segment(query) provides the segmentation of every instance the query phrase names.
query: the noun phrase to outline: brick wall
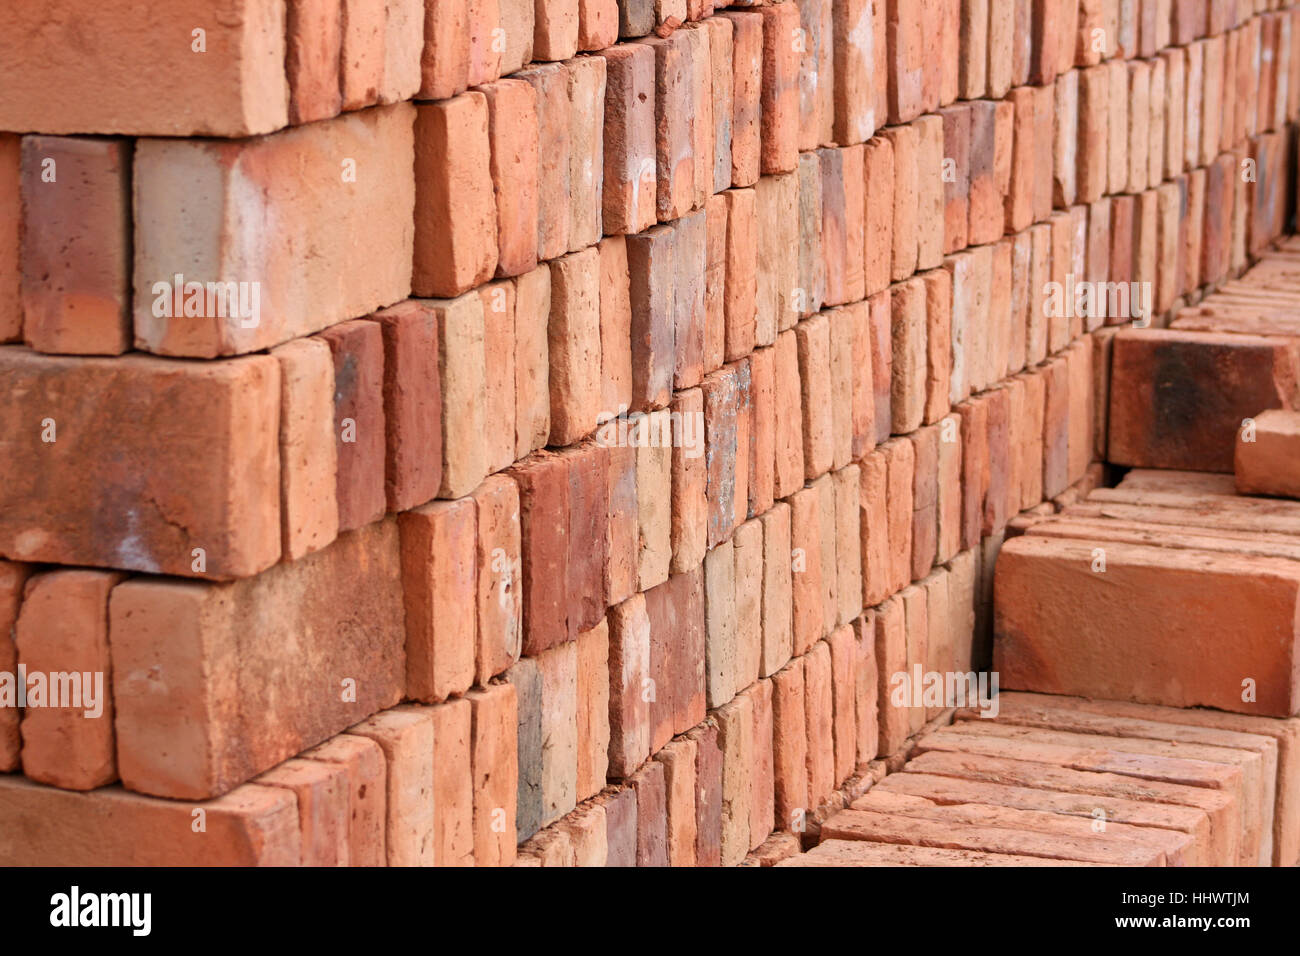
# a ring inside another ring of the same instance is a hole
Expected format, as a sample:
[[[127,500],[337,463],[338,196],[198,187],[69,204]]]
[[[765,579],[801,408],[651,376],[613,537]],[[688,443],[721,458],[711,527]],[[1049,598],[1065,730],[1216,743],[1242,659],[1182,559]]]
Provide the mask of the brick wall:
[[[1011,518],[1074,499],[1103,479],[1111,336],[1130,321],[1155,324],[1237,274],[1289,226],[1300,85],[1300,7],[1271,0],[809,0],[715,9],[707,0],[227,0],[149,5],[52,0],[0,10],[0,599],[0,815],[2,863],[152,863],[760,865],[796,852],[829,812],[897,766],[907,740],[946,711],[888,703],[892,674],[987,668],[991,569]],[[20,674],[84,676],[83,700],[17,698]],[[1112,308],[1081,308],[1079,282]]]

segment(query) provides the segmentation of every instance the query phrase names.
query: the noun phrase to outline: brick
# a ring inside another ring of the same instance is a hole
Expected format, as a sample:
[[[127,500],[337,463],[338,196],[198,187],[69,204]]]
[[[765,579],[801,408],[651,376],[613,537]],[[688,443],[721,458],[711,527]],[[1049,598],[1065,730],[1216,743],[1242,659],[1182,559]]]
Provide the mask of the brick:
[[[519,658],[522,642],[522,615],[520,498],[518,488],[508,476],[492,476],[473,492],[477,518],[475,558],[477,584],[476,607],[476,683],[485,686],[489,679],[504,672]]]
[[[718,193],[732,185],[732,139],[736,116],[735,24],[726,17],[709,17],[702,23],[705,30],[705,63],[708,75],[707,87],[697,90],[698,94],[710,96],[710,107],[712,115],[711,146],[712,157],[710,175],[713,183],[709,193]],[[707,178],[698,186],[707,187]]]
[[[133,160],[135,225],[134,285],[151,293],[135,297],[135,347],[158,353],[202,357],[256,351],[402,299],[410,292],[412,232],[406,220],[415,198],[410,174],[412,108],[398,105],[289,130],[276,136],[231,143],[209,140],[141,140]],[[258,224],[275,221],[274,235],[247,226],[245,205],[222,198],[250,191],[259,196]],[[337,165],[342,154],[368,171],[352,183]],[[209,183],[207,205],[196,206],[190,191],[196,176]],[[219,286],[200,301],[195,283],[215,280]],[[243,236],[200,247],[199,236]],[[339,228],[322,233],[317,226],[324,216]],[[170,315],[198,305],[204,316]],[[323,184],[313,191],[301,187],[305,179]],[[350,186],[341,191],[334,185],[341,174]],[[184,289],[172,287],[177,274],[183,275]],[[234,289],[232,281],[257,283]]]
[[[384,348],[384,416],[387,452],[385,487],[389,510],[401,511],[434,499],[443,485],[443,393],[440,369],[440,331],[449,343],[458,338],[452,326],[461,315],[467,316],[476,311],[468,301],[429,308],[425,303],[411,300],[375,314],[373,318],[382,331]],[[456,346],[457,372],[450,376],[451,399],[459,401],[465,393],[461,385],[470,359]],[[456,421],[469,417],[478,409],[461,407],[455,413]],[[448,438],[460,438],[457,429],[449,429]],[[293,343],[276,352],[292,348]]]
[[[809,810],[807,764],[808,737],[804,698],[804,674],[806,658],[798,658],[772,677],[772,744],[774,775],[774,807],[776,828],[798,832]]]
[[[943,227],[943,252],[948,255],[967,246],[972,178],[972,110],[968,104],[959,104],[942,109],[944,159],[951,163],[945,163]]]
[[[286,73],[289,89],[289,121],[296,125],[336,116],[341,110],[340,61],[343,37],[341,4],[297,0],[287,6],[285,23]]]
[[[567,606],[569,595],[570,470],[563,457],[543,451],[519,463],[510,472],[519,489],[522,569],[523,654],[534,655],[568,639]]]
[[[1012,91],[1009,98],[1014,107],[1014,144],[1012,157],[1011,190],[1006,197],[1006,228],[1012,232],[1019,232],[1027,228],[1035,219],[1034,183],[1035,177],[1036,124],[1035,109],[1037,97],[1032,89],[1019,88]]]
[[[566,570],[567,590],[566,606],[568,639],[573,640],[582,632],[595,627],[604,616],[606,608],[604,574],[607,558],[609,507],[608,450],[598,443],[589,443],[562,452],[569,484],[567,509],[569,526],[567,536],[569,551]]]
[[[752,812],[753,740],[753,704],[749,696],[739,696],[717,711],[718,729],[718,746],[722,753],[721,824],[721,865],[728,866],[737,864],[750,849],[749,825]]]
[[[983,97],[988,89],[987,77],[990,64],[989,49],[990,37],[989,0],[960,0],[959,36],[960,40],[958,55],[959,74],[958,89],[962,99],[971,100]]]
[[[755,193],[751,188],[723,192],[726,212],[725,249],[725,285],[724,300],[725,322],[725,359],[733,361],[749,354],[755,347],[757,280],[756,264],[758,227],[756,214]]]
[[[486,325],[483,300],[478,294],[470,293],[452,300],[430,303],[437,327],[439,376],[441,395],[442,465],[439,496],[454,498],[469,494],[487,475],[487,450],[483,441],[487,400]]]
[[[894,675],[907,672],[907,633],[903,600],[896,595],[880,604],[875,613],[875,655],[878,677],[878,722],[880,737],[878,752],[883,755],[896,753],[910,734],[910,716],[907,708],[894,704],[893,695],[897,681]]]
[[[675,269],[672,314],[674,341],[674,387],[679,389],[693,387],[701,382],[706,338],[706,296],[707,224],[705,209],[698,209],[673,223]]]
[[[608,757],[608,773],[611,778],[626,778],[650,755],[650,712],[649,699],[645,693],[647,681],[651,680],[651,632],[645,597],[639,594],[610,609],[609,626],[609,654],[608,667],[610,682],[610,739]]]
[[[761,136],[760,141],[761,170],[765,174],[785,173],[795,169],[799,144],[799,96],[798,85],[799,61],[794,40],[795,31],[799,29],[799,14],[795,5],[759,8],[762,21]]]
[[[401,530],[403,591],[406,597],[407,694],[421,701],[436,701],[465,691],[474,682],[476,647],[476,615],[459,613],[456,609],[477,605],[476,504],[471,498],[452,502],[439,501],[401,514],[397,522]]]
[[[6,635],[0,641],[0,671],[12,674],[17,674],[17,651],[12,638],[22,598],[24,586],[30,571],[26,565],[0,560],[0,634]],[[19,731],[20,713],[17,708],[0,708],[0,771],[7,773],[20,769],[20,751],[21,743]]]
[[[1241,494],[1258,494],[1300,498],[1300,477],[1295,466],[1297,442],[1300,438],[1300,422],[1296,413],[1277,410],[1267,410],[1253,417],[1254,427],[1249,441],[1242,433],[1234,445],[1234,470],[1236,490]]]
[[[644,44],[620,44],[603,52],[606,63],[606,86],[603,153],[604,171],[601,205],[604,232],[614,234],[631,234],[643,231],[656,222],[655,107],[655,53]]]
[[[579,29],[577,45],[580,51],[600,51],[615,44],[618,38],[618,28],[619,8],[615,0],[578,0],[578,19]]]
[[[696,866],[698,833],[696,814],[696,764],[698,756],[698,745],[691,738],[678,738],[671,742],[654,757],[662,767],[664,779],[667,837],[667,866]]]
[[[280,365],[281,399],[281,417],[279,426],[282,541],[281,552],[291,560],[326,546],[337,537],[339,514],[336,492],[337,448],[332,426],[334,418],[334,361],[328,345],[319,339],[303,339],[278,347],[272,353]]]
[[[41,352],[116,355],[130,348],[130,211],[129,158],[121,141],[71,137],[29,136],[22,139],[21,186],[23,221],[21,252],[21,313],[26,317],[22,335],[31,347]],[[20,277],[16,259],[12,275]]]
[[[871,296],[884,291],[892,280],[892,242],[894,207],[893,191],[895,176],[893,161],[893,146],[889,137],[877,136],[866,145],[864,156],[864,238],[863,255],[866,295]]]
[[[801,153],[798,166],[798,288],[803,291],[797,295],[793,307],[800,318],[808,317],[820,309],[827,296],[827,271],[822,252],[823,236],[822,170],[818,152]]]
[[[544,264],[515,280],[514,338],[515,348],[515,420],[516,458],[521,458],[546,444],[550,429],[548,329],[551,291],[551,269]]]
[[[29,400],[10,403],[4,429],[11,436],[4,511],[7,520],[0,520],[0,551],[10,558],[110,566],[175,574],[228,578],[256,573],[276,561],[280,551],[279,486],[277,463],[279,367],[273,358],[253,357],[208,366],[136,356],[115,359],[46,357],[23,349],[4,349],[0,356],[8,382]],[[124,415],[124,403],[166,394],[166,413]],[[41,534],[31,535],[32,501],[46,502]],[[147,497],[152,508],[141,514],[136,498]],[[87,475],[95,475],[94,491],[82,484]],[[184,524],[170,523],[168,517],[184,515]],[[120,503],[109,507],[105,495]],[[26,507],[7,507],[22,500]]]
[[[386,795],[385,842],[388,866],[428,866],[433,864],[434,844],[434,812],[433,799],[434,777],[434,722],[427,708],[406,707],[382,712],[348,729],[348,734],[370,739],[382,749],[386,776],[385,787]]]
[[[1263,409],[1293,407],[1296,401],[1296,357],[1280,341],[1248,336],[1182,331],[1144,330],[1117,334],[1114,343],[1110,422],[1110,460],[1118,463],[1195,470],[1230,471],[1233,462],[1231,438],[1243,421]],[[1177,411],[1170,406],[1171,389],[1177,389]]]
[[[5,45],[3,85],[10,92],[1,115],[0,128],[51,133],[113,133],[174,136],[245,136],[269,132],[287,124],[289,96],[285,75],[286,19],[284,6],[259,0],[237,0],[214,11],[208,4],[178,4],[157,17],[121,4],[106,5],[94,11],[79,10],[73,3],[48,7],[49,23],[27,11],[9,10],[3,33],[17,42]],[[76,46],[82,27],[103,41],[71,62],[60,53]],[[171,44],[139,43],[139,38],[154,29],[172,32],[184,41]],[[205,55],[195,64],[191,32],[195,23],[203,23]],[[201,110],[183,109],[182,104],[201,104]]]
[[[872,5],[858,1],[832,6],[834,63],[833,86],[834,121],[833,136],[835,142],[846,145],[865,142],[873,136],[878,125],[885,117],[877,117],[873,92],[875,61],[885,58],[885,36],[877,36],[873,23]]]
[[[1016,120],[1025,111],[1021,96],[1014,94],[998,105],[981,100],[969,104],[969,146],[967,151],[969,171],[969,204],[965,229],[966,244],[977,245],[994,241],[1002,236],[1005,220],[1008,229],[1015,230],[1013,223],[1023,221],[1027,212],[1023,197],[1018,193],[1012,196],[1012,189],[1027,189],[1021,182],[1029,180],[1030,132],[1026,119]],[[963,176],[960,160],[963,155],[961,142],[951,142],[945,129],[945,154],[957,162],[956,176]],[[1013,216],[1009,204],[1014,200],[1017,211]],[[954,138],[962,133],[959,128],[954,131]]]
[[[944,124],[939,115],[928,115],[918,119],[915,125],[918,132],[917,145],[917,231],[918,251],[917,268],[921,270],[936,268],[941,264],[945,239],[944,222],[944,179],[945,161]]]
[[[749,356],[750,383],[748,473],[746,484],[748,495],[748,514],[758,516],[770,509],[774,499],[776,427],[775,389],[776,349],[764,348],[755,351]]]
[[[800,280],[798,251],[799,243],[799,180],[797,174],[763,176],[755,186],[756,218],[765,225],[758,235],[758,245],[756,343],[761,346],[773,344],[777,333],[792,328],[800,315],[795,290]],[[804,296],[812,294],[805,289]]]
[[[639,513],[637,495],[637,449],[621,445],[608,449],[609,505],[608,536],[608,559],[605,572],[606,604],[611,607],[636,593],[639,573]]]
[[[44,701],[28,696],[29,705],[23,709],[20,730],[22,740],[21,763],[26,778],[65,789],[90,790],[117,780],[113,726],[114,710],[107,683],[110,672],[107,611],[109,591],[124,578],[121,574],[67,569],[34,575],[28,579],[12,632],[18,665],[29,675],[45,674]],[[55,674],[71,674],[70,690],[54,686]],[[28,694],[40,693],[37,687],[28,678]]]
[[[832,721],[835,786],[839,786],[852,775],[857,763],[857,747],[856,678],[857,648],[852,627],[846,625],[837,629],[827,638],[831,659]]]
[[[733,537],[736,636],[735,645],[735,685],[739,690],[747,687],[760,677],[763,646],[763,606],[764,552],[763,527],[760,519],[756,518],[738,526]]]
[[[798,656],[806,652],[824,633],[825,615],[823,574],[832,572],[822,567],[821,523],[819,495],[815,488],[806,488],[790,497],[791,524],[793,653]]]
[[[918,128],[913,125],[886,128],[884,136],[891,144],[894,161],[892,252],[891,279],[896,282],[908,277],[917,269],[919,198],[919,163],[920,141]]]
[[[338,530],[342,532],[365,526],[381,517],[386,509],[385,474],[386,423],[383,397],[384,367],[383,331],[379,323],[357,320],[332,327],[320,336],[331,349],[334,367],[334,429],[337,445],[337,472]]]
[[[636,796],[637,810],[636,839],[636,866],[641,867],[663,867],[669,865],[669,838],[667,812],[667,795],[663,764],[657,761],[649,761],[630,777],[631,787]]]
[[[551,398],[551,422],[550,445],[569,445],[593,430],[600,411],[601,384],[600,369],[601,352],[599,295],[600,291],[599,257],[594,247],[551,262],[551,311],[548,326],[549,382]]]
[[[705,666],[707,705],[711,710],[729,702],[741,688],[737,686],[737,654],[735,574],[735,561],[732,543],[728,540],[709,552],[704,562],[705,598],[707,629],[706,661]]]
[[[1002,551],[997,580],[997,666],[1005,686],[1016,689],[1031,681],[1037,691],[1126,699],[1176,706],[1210,705],[1230,711],[1283,716],[1293,712],[1296,692],[1291,674],[1290,649],[1235,642],[1231,660],[1222,659],[1222,650],[1208,644],[1197,645],[1195,671],[1178,668],[1177,686],[1163,679],[1155,684],[1142,677],[1141,660],[1168,653],[1169,640],[1186,641],[1185,624],[1188,606],[1210,607],[1190,595],[1215,594],[1214,611],[1200,611],[1208,635],[1224,627],[1242,635],[1291,634],[1290,618],[1269,620],[1270,614],[1286,614],[1297,587],[1290,572],[1266,559],[1217,555],[1211,564],[1197,553],[1120,544],[1106,545],[1106,594],[1098,590],[1092,566],[1096,557],[1092,543],[1028,535],[1008,543]],[[1011,595],[1043,572],[1052,575],[1059,600],[1050,612],[1029,610]],[[1121,675],[1109,672],[1106,641],[1125,640],[1129,649]],[[1243,703],[1238,675],[1259,675],[1258,700]],[[1085,621],[1067,610],[1082,588],[1090,610]],[[1047,676],[1036,660],[1070,660],[1072,665]],[[1153,598],[1139,604],[1115,599],[1135,586]],[[1025,612],[1059,617],[1055,625],[1024,620]],[[1066,643],[1055,653],[1043,645],[1058,640]],[[1249,630],[1241,630],[1243,621],[1252,621]]]
[[[533,269],[537,263],[539,201],[537,172],[539,168],[538,151],[539,143],[537,93],[533,86],[522,80],[506,79],[485,84],[480,90],[486,99],[488,111],[488,141],[493,189],[498,256],[494,271],[497,276],[515,276]]]
[[[859,494],[864,603],[869,606],[880,603],[891,592],[890,561],[887,460],[885,451],[876,450],[861,461]]]
[[[387,522],[341,539],[327,549],[244,582],[216,585],[135,579],[115,588],[110,605],[119,771],[127,787],[162,795],[197,798],[220,793],[341,730],[358,717],[396,703],[403,693],[401,611],[398,589],[398,543],[395,523]],[[169,673],[168,693],[142,695],[136,685],[151,673]],[[173,754],[176,741],[203,740],[203,759],[179,761]],[[302,681],[318,681],[343,691],[308,696],[286,690]],[[240,681],[240,707],[216,707],[226,681]],[[286,633],[310,628],[323,637],[307,647],[285,640]],[[277,733],[247,734],[247,727],[274,717]],[[173,640],[161,645],[153,638],[159,627],[172,628]],[[307,602],[305,595],[331,594],[331,602]],[[368,638],[355,637],[363,620]]]
[[[837,564],[838,540],[836,521],[835,484],[830,474],[822,476],[810,484],[810,489],[816,493],[818,516],[820,526],[819,541],[821,553],[820,563],[823,570],[821,578],[822,620],[822,634],[828,634],[838,623],[838,597],[837,590],[839,573]]]
[[[552,259],[563,255],[570,247],[571,160],[575,122],[570,102],[570,85],[571,81],[570,72],[565,64],[541,64],[520,72],[517,77],[532,85],[537,97],[538,144],[537,154],[538,218],[537,254],[539,259]],[[590,149],[592,132],[580,122],[576,129],[585,135],[582,142]]]
[[[177,865],[188,864],[229,865],[300,866],[302,850],[295,796],[287,790],[250,784],[203,804],[206,830],[197,834],[192,831],[194,805],[129,793],[117,787],[104,788],[85,795],[41,786],[16,776],[0,779],[0,811],[16,825],[6,827],[0,857],[6,865],[75,864],[90,857],[110,865]],[[40,821],[55,822],[59,837]]]
[[[876,758],[879,741],[879,717],[877,697],[878,689],[878,678],[874,644],[875,640],[875,611],[868,611],[852,623],[855,660],[854,665],[854,704],[856,715],[855,737],[857,748],[856,764],[861,765]]]
[[[927,367],[928,353],[926,343],[927,320],[926,309],[927,290],[925,282],[920,278],[913,278],[894,287],[892,291],[892,364],[891,397],[892,429],[894,433],[903,434],[913,431],[923,423],[927,398]]]
[[[986,474],[988,466],[987,419],[987,404],[979,401],[968,401],[955,409],[961,416],[961,463],[962,479],[961,532],[960,545],[963,550],[973,547],[979,542],[982,518],[982,503],[984,499]]]
[[[646,589],[667,579],[671,556],[671,524],[670,513],[671,457],[668,437],[671,433],[669,413],[666,410],[637,418],[637,496],[640,531],[639,576],[641,588]]]
[[[752,732],[753,763],[751,775],[749,835],[750,849],[754,850],[765,841],[773,829],[775,814],[775,793],[773,740],[774,734],[773,688],[770,681],[759,681],[748,688],[743,694],[752,702],[753,723]]]
[[[342,99],[341,110],[353,110],[377,104],[384,80],[386,49],[387,8],[363,4],[357,0],[343,0],[340,12],[340,34],[339,85]],[[443,53],[449,67],[459,67],[458,75],[446,77],[447,89],[441,96],[449,96],[464,89],[468,52],[467,35],[458,60],[453,61]],[[464,26],[463,15],[459,26]]]
[[[341,768],[312,761],[291,759],[255,779],[257,784],[286,790],[293,794],[297,802],[302,852],[301,861],[304,866],[350,866],[349,841],[350,796],[346,772]]]
[[[387,866],[386,826],[387,822],[387,767],[383,749],[373,740],[350,734],[341,734],[302,754],[303,760],[290,760],[269,773],[275,774],[292,764],[319,762],[342,774],[345,794],[347,866]],[[268,783],[268,775],[264,775],[259,782]]]
[[[656,210],[660,222],[676,219],[693,208],[695,197],[695,164],[693,150],[694,62],[691,55],[699,50],[698,41],[692,42],[683,31],[664,38],[649,38],[641,42],[654,49],[655,69],[655,152],[657,173]]]
[[[15,134],[0,134],[0,220],[6,224],[0,231],[0,304],[0,342],[18,341],[22,336],[23,312],[21,297],[21,229],[22,207],[21,137]]]
[[[416,118],[416,240],[414,276],[411,284],[418,295],[455,296],[490,279],[498,267],[498,225],[490,158],[493,137],[489,131],[489,99],[481,92],[468,92],[447,101],[420,105]],[[500,274],[512,274],[527,268],[527,247],[522,251],[512,249],[512,262]],[[506,210],[505,215],[513,218],[516,210]],[[527,110],[515,103],[515,110]]]
[[[563,0],[563,2],[549,2],[543,5],[535,5],[533,51],[536,60],[563,60],[573,56],[577,49],[579,26],[579,5],[577,0]]]
[[[675,277],[677,232],[667,227],[658,227],[628,238],[627,250],[631,300],[632,368],[632,407],[636,409],[660,408],[668,404],[673,383],[675,356],[674,341]]]
[[[732,108],[730,162],[730,185],[740,187],[752,186],[758,181],[761,167],[761,127],[763,111],[761,101],[763,85],[763,20],[759,12],[723,11],[719,16],[731,23]]]
[[[762,629],[762,646],[760,666],[760,676],[769,677],[783,667],[790,658],[793,650],[791,531],[791,513],[789,503],[779,502],[761,516],[763,531]]]
[[[567,64],[570,121],[569,152],[569,224],[568,251],[578,251],[596,243],[602,237],[603,171],[604,132],[602,112],[591,108],[592,103],[604,103],[607,83],[606,61],[602,56],[576,58]]]
[[[818,641],[806,656],[804,674],[804,702],[806,729],[808,737],[807,759],[808,799],[810,808],[820,806],[835,787],[833,695],[831,656],[829,646],[825,641]]]

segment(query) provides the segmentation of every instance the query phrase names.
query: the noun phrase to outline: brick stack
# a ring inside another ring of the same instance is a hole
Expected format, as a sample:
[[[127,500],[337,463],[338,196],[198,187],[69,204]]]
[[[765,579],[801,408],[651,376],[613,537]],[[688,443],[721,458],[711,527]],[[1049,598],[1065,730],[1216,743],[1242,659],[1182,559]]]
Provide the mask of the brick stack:
[[[0,707],[0,862],[17,863],[763,865],[782,859],[905,757],[908,741],[949,717],[943,707],[890,705],[889,678],[902,670],[969,671],[989,662],[991,567],[1015,515],[1087,496],[1107,446],[1109,344],[1130,317],[1161,317],[1246,268],[1285,228],[1291,130],[1300,116],[1300,8],[1278,2],[812,0],[718,9],[705,0],[459,3],[412,0],[185,0],[145,13],[137,3],[53,1],[0,16],[0,357],[7,398],[0,412],[0,671],[102,673],[104,708]],[[1080,282],[1150,284],[1146,309],[1108,316],[1063,306],[1051,294]],[[1147,863],[1193,849],[1144,843]]]

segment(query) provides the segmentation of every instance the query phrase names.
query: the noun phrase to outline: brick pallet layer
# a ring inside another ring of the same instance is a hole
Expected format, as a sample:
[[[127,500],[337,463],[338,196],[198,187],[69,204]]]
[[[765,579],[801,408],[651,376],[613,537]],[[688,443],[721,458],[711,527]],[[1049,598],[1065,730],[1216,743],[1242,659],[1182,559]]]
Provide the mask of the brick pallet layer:
[[[95,9],[59,0],[0,15],[0,200],[0,679],[0,822],[0,862],[770,866],[824,837],[808,860],[850,853],[823,832],[841,809],[861,799],[916,828],[992,826],[923,815],[913,794],[878,788],[952,716],[944,703],[891,700],[897,674],[985,671],[992,657],[994,566],[1004,541],[1047,510],[1091,507],[1119,433],[1143,422],[1140,393],[1110,384],[1131,349],[1129,321],[1163,325],[1219,303],[1284,353],[1285,309],[1238,288],[1250,263],[1266,282],[1285,283],[1295,127],[1300,118],[1300,7],[1272,0],[1229,3],[806,1],[717,8],[709,0],[455,3],[414,0],[238,0],[170,6],[163,22],[122,0]],[[1156,837],[1111,836],[1091,862],[1209,859],[1201,830],[1182,818]],[[1005,863],[993,850],[913,847],[874,863]],[[18,694],[19,673],[85,677],[76,703]],[[1259,693],[1278,714],[1296,709],[1270,686]]]

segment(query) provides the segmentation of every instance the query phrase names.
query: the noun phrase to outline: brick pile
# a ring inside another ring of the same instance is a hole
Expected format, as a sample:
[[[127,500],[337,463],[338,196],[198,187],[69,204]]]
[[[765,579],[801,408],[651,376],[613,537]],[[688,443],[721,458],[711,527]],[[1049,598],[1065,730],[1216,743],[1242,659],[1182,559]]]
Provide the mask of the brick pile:
[[[803,0],[716,10],[708,0],[499,0],[229,0],[142,5],[54,1],[0,12],[0,381],[0,672],[103,674],[103,709],[0,706],[0,861],[11,864],[772,865],[827,837],[804,863],[838,851],[844,814],[885,814],[891,827],[1028,830],[1013,854],[1040,860],[1073,823],[970,791],[1003,811],[948,812],[937,790],[906,790],[910,749],[968,731],[943,706],[890,704],[893,674],[983,670],[991,658],[993,565],[1015,518],[1090,499],[1119,420],[1108,370],[1132,317],[1159,323],[1243,271],[1288,227],[1300,93],[1300,7],[1271,0],[1016,0]],[[1179,807],[1142,816],[1132,789],[1107,790],[1126,817],[1087,862],[1228,861],[1244,840],[1264,858],[1264,732],[1233,729],[1232,745]],[[1061,306],[1079,281],[1152,290],[1118,313]],[[945,863],[953,843],[900,839],[873,862]],[[1151,739],[1139,718],[1106,710],[1106,742]],[[998,863],[979,840],[957,843],[966,862]],[[1048,736],[1101,732],[1058,721]]]

